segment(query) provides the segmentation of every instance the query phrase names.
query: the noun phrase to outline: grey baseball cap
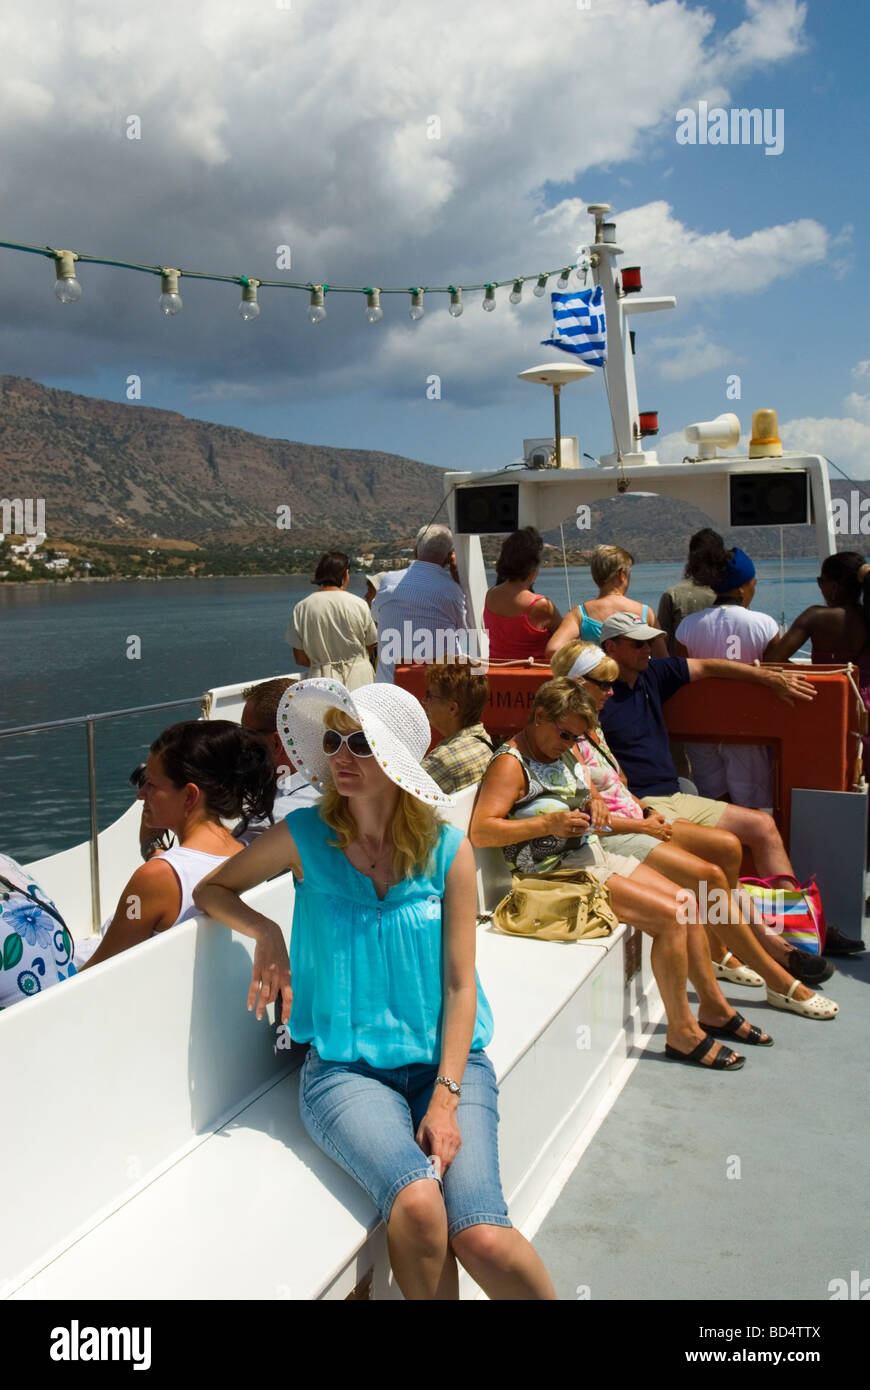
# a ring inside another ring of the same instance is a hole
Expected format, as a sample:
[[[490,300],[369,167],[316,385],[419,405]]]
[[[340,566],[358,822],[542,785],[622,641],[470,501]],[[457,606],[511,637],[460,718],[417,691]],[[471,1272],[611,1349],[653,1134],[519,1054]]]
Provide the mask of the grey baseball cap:
[[[634,640],[651,640],[664,634],[662,630],[654,628],[645,623],[630,612],[616,612],[606,619],[602,626],[599,640],[603,642],[609,639],[624,637]]]

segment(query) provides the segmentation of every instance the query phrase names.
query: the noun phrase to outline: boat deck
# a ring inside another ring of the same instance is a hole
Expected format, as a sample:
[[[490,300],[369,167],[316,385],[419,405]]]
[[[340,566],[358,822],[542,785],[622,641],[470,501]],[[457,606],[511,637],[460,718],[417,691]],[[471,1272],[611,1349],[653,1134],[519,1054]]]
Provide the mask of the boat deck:
[[[870,1148],[866,1139],[867,1021],[870,953],[836,960],[837,972],[823,989],[840,1004],[840,1015],[831,1022],[810,1021],[768,1006],[764,990],[721,983],[734,1007],[774,1036],[773,1048],[742,1048],[747,1062],[740,1074],[710,1074],[669,1061],[664,1054],[664,1019],[639,1057],[632,1074],[537,1231],[534,1242],[550,1272],[560,1299],[628,1300],[632,1299],[827,1300],[832,1279],[870,1275]]]

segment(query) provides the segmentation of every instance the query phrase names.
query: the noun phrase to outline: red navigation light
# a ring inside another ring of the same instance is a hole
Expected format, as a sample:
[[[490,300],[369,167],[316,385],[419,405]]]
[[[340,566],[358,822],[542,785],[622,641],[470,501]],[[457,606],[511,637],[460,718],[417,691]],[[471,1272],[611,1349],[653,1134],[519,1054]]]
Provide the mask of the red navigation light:
[[[624,294],[636,293],[642,291],[641,274],[640,267],[626,267],[622,269],[621,274],[622,286]]]
[[[639,413],[639,427],[641,436],[655,435],[659,432],[658,415],[658,411],[647,411]]]

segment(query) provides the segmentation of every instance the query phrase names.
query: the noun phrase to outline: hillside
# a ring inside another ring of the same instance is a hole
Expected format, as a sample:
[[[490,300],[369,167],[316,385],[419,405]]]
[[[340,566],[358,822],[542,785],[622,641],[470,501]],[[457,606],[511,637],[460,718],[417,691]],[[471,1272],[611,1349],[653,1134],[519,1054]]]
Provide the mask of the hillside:
[[[192,544],[213,551],[257,551],[259,569],[284,568],[292,558],[307,568],[307,553],[331,546],[386,554],[409,545],[418,527],[434,514],[443,496],[443,468],[390,454],[278,440],[136,404],[122,404],[86,397],[13,376],[0,376],[0,497],[45,498],[46,528],[51,539],[119,544],[174,542],[181,551]],[[619,543],[641,561],[684,559],[688,537],[710,520],[694,506],[655,498],[625,496],[592,505],[592,528],[578,532],[572,515],[565,523],[565,546],[575,563],[597,543]],[[744,528],[728,534],[759,560],[779,556],[779,532],[774,528]],[[785,538],[787,557],[815,554],[814,531],[791,528]],[[290,509],[291,528],[277,526],[279,508]],[[485,541],[485,554],[497,554],[497,540]],[[845,495],[848,485],[833,481],[834,495]],[[558,529],[546,538],[561,547]]]
[[[77,539],[118,539],[153,536],[225,545],[288,538],[277,526],[278,507],[291,508],[293,544],[333,545],[344,539],[360,546],[373,539],[404,541],[434,512],[443,494],[442,469],[397,456],[363,450],[336,449],[267,438],[233,428],[193,420],[173,412],[88,398],[19,378],[0,376],[0,492],[3,496],[45,498],[47,533]]]

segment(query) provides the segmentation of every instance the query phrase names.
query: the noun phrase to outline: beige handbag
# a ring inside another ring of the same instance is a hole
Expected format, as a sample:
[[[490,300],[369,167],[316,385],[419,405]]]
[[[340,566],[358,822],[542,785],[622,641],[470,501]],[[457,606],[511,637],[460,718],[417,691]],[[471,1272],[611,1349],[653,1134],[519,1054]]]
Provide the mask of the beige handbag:
[[[618,925],[618,919],[612,908],[608,889],[585,869],[557,869],[548,874],[513,874],[511,891],[500,901],[493,914],[493,922],[498,929],[509,934],[520,935],[540,940],[569,942],[609,936]]]

